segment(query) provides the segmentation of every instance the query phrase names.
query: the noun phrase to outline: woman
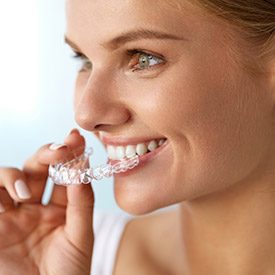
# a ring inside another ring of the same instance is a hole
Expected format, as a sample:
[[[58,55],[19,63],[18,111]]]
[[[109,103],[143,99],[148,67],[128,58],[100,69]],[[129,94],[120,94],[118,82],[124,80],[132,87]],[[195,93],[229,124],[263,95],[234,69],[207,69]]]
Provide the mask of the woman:
[[[77,77],[74,105],[76,121],[83,128],[97,135],[105,145],[110,158],[120,158],[125,150],[136,149],[143,159],[140,165],[129,173],[116,175],[114,186],[116,201],[120,207],[131,214],[142,215],[172,204],[180,203],[178,210],[136,218],[128,222],[116,252],[116,260],[112,273],[122,275],[146,274],[217,275],[275,274],[275,148],[274,144],[275,132],[275,44],[274,40],[275,18],[275,1],[186,0],[156,1],[142,0],[137,1],[113,0],[107,1],[68,0],[66,40],[84,63]],[[59,159],[69,157],[69,152],[84,145],[85,141],[77,130],[73,130],[61,145],[45,145],[32,157],[27,160],[23,169],[2,168],[0,174],[1,193],[0,240],[0,274],[90,274],[94,240],[93,229],[93,192],[89,186],[56,187],[50,205],[44,207],[39,204],[49,165]],[[152,153],[146,153],[148,145]]]

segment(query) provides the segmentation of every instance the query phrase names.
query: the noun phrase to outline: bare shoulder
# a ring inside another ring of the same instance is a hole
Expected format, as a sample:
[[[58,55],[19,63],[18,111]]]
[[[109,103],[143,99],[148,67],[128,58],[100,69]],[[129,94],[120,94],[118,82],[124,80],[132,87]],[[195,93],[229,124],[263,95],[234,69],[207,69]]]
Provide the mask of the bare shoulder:
[[[162,273],[161,267],[158,262],[159,256],[157,251],[165,250],[167,244],[164,242],[160,242],[167,233],[171,230],[171,226],[175,224],[177,213],[176,209],[171,211],[159,212],[157,213],[139,217],[132,220],[126,225],[117,254],[114,275],[128,275],[130,270],[132,275],[138,274],[151,275],[161,275]]]

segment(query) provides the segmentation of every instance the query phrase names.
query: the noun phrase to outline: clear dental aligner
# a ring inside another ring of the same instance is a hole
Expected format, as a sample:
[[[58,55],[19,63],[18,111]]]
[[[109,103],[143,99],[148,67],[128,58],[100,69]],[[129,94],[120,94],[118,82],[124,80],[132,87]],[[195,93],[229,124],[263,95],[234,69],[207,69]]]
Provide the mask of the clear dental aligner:
[[[87,148],[83,154],[67,162],[55,164],[49,166],[49,176],[55,184],[60,185],[69,185],[88,184],[95,180],[100,180],[106,177],[110,177],[114,174],[124,172],[135,167],[139,164],[139,157],[138,155],[128,158],[126,157],[121,160],[113,165],[109,164],[103,164],[98,166],[94,168],[90,167],[89,158],[93,152],[93,148]]]

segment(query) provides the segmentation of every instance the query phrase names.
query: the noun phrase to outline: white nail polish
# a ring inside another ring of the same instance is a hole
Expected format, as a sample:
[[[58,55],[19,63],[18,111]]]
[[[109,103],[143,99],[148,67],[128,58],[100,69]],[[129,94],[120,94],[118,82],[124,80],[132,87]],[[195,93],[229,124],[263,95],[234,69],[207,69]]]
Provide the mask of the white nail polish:
[[[19,179],[20,180],[16,180],[14,185],[15,187],[16,192],[19,198],[22,199],[27,199],[31,198],[31,192],[30,190],[24,181]]]
[[[0,214],[4,213],[5,211],[5,209],[1,202],[0,203]]]
[[[49,149],[55,151],[61,148],[65,148],[68,146],[66,144],[62,144],[54,143],[50,145]]]

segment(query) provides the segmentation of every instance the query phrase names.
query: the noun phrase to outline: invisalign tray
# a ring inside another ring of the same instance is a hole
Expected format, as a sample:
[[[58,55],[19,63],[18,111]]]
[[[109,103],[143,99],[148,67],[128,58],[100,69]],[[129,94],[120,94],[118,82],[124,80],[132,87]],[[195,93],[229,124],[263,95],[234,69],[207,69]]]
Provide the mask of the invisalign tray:
[[[106,177],[111,177],[115,173],[119,173],[124,172],[135,167],[139,164],[139,157],[138,155],[128,158],[126,157],[112,165],[107,163],[94,167],[96,168],[90,167],[89,158],[93,152],[93,148],[88,148],[79,156],[67,162],[62,162],[49,166],[49,176],[55,184],[68,186],[66,185],[88,184],[95,180],[100,180]]]

